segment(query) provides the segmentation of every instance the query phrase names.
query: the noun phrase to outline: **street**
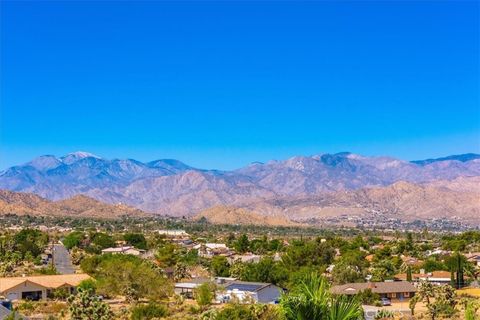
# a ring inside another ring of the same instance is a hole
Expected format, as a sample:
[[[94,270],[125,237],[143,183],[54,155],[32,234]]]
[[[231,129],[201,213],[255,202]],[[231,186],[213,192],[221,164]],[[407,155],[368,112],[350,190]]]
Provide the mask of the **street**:
[[[71,261],[70,255],[68,251],[63,244],[55,244],[53,247],[53,259],[54,265],[56,269],[59,274],[71,274],[75,273],[75,269],[72,264]]]

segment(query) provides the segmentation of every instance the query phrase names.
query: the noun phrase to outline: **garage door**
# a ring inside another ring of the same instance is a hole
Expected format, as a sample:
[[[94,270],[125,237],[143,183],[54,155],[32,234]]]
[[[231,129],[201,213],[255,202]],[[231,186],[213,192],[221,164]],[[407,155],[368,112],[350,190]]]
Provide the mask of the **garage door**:
[[[7,299],[12,301],[14,300],[18,300],[18,293],[10,293],[7,295]]]

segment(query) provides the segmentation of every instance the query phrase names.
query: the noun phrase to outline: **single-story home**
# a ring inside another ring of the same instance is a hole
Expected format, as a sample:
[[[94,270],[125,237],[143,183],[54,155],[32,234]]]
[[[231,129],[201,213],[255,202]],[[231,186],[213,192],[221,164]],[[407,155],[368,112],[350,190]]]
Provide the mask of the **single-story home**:
[[[177,229],[175,230],[158,230],[158,234],[161,235],[163,235],[167,237],[186,237],[190,235],[184,230]]]
[[[270,283],[251,282],[239,281],[234,281],[225,285],[224,289],[217,296],[217,300],[223,302],[227,302],[232,300],[236,300],[240,302],[246,302],[250,300],[250,299],[258,303],[277,303],[284,289]]]
[[[233,255],[227,258],[229,263],[233,263],[237,261],[239,261],[243,263],[257,263],[261,260],[262,256],[253,254],[246,254],[242,255]]]
[[[78,285],[84,280],[92,278],[86,274],[66,274],[64,275],[50,275],[0,278],[0,294],[10,301],[23,299],[30,300],[44,300],[53,290],[63,288],[67,289],[69,292],[73,293]]]
[[[146,251],[142,249],[137,249],[132,246],[122,246],[120,247],[113,247],[107,248],[102,250],[102,254],[129,254],[133,255],[138,256],[145,254]]]
[[[336,285],[331,288],[331,292],[335,294],[355,295],[365,290],[370,289],[374,293],[379,294],[381,298],[388,298],[394,300],[399,300],[401,301],[409,299],[415,295],[416,289],[414,285],[409,282],[405,281],[387,281],[385,282],[378,282],[356,283],[352,283],[341,285]]]
[[[175,284],[174,288],[174,292],[179,295],[185,296],[187,298],[193,298],[195,289],[204,283],[213,282],[210,278],[205,278],[201,277],[203,278],[196,278],[188,280],[183,281]]]
[[[205,257],[211,257],[219,255],[224,256],[229,256],[232,254],[230,250],[226,245],[227,244],[219,243],[207,243],[203,244],[198,244],[193,247],[193,249],[197,249],[200,256]]]

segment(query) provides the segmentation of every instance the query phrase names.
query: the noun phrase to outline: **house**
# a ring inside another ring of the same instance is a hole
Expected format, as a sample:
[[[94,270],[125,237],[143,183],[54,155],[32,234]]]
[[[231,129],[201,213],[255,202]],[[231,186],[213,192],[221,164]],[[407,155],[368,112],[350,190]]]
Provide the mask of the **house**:
[[[423,261],[418,259],[414,257],[401,255],[400,257],[405,264],[411,266],[417,266],[417,267],[422,265],[423,263]]]
[[[367,289],[371,289],[373,293],[379,294],[381,298],[389,298],[389,299],[402,301],[407,300],[414,296],[416,289],[414,285],[409,282],[405,281],[389,281],[385,282],[378,282],[356,283],[352,283],[341,285],[333,286],[330,291],[335,294],[355,295]]]
[[[115,247],[107,248],[102,250],[102,254],[129,254],[137,256],[141,256],[141,255],[145,254],[146,251],[142,249],[137,249],[131,246],[123,246],[119,247]]]
[[[211,257],[219,255],[224,256],[230,256],[231,254],[230,249],[225,245],[227,244],[217,243],[206,243],[204,244],[198,244],[193,247],[193,249],[197,249],[199,254],[199,256],[206,257]]]
[[[161,235],[163,235],[167,237],[188,237],[189,235],[185,230],[181,230],[180,229],[176,230],[158,230],[158,234]]]
[[[477,266],[480,267],[480,252],[476,252],[474,253],[470,253],[466,255],[467,261],[471,262]]]
[[[416,282],[425,281],[436,284],[440,285],[443,284],[450,284],[451,282],[451,273],[447,271],[434,271],[429,273],[425,273],[422,269],[420,273],[413,273],[412,276],[412,282]],[[405,273],[401,273],[403,274],[398,274],[393,277],[398,280],[405,281],[407,280],[407,274]]]
[[[239,261],[243,263],[258,263],[261,259],[262,258],[260,255],[250,254],[246,254],[244,255],[233,255],[228,258],[229,263],[233,263],[237,261]]]
[[[47,296],[51,294],[53,290],[64,288],[72,293],[76,290],[74,289],[84,280],[92,278],[86,274],[66,274],[64,275],[48,275],[38,276],[12,277],[0,278],[0,294],[10,301],[23,299],[30,300],[43,300],[47,298]]]
[[[224,289],[217,296],[217,300],[221,302],[227,302],[233,300],[241,302],[247,302],[252,301],[258,303],[277,303],[284,289],[270,283],[251,282],[239,281],[233,281],[224,285]]]
[[[188,298],[193,298],[193,294],[196,288],[205,283],[209,283],[214,284],[219,288],[223,288],[224,286],[229,284],[236,280],[236,278],[226,277],[216,277],[212,278],[204,277],[199,277],[188,280],[185,280],[181,282],[175,284],[174,291],[177,294],[186,296]]]
[[[442,255],[451,255],[452,253],[451,251],[440,249],[442,248],[437,248],[433,250],[428,250],[426,254],[427,256]]]
[[[174,288],[174,292],[179,295],[185,296],[187,298],[193,298],[195,289],[201,285],[209,282],[213,283],[213,282],[210,278],[206,278],[200,277],[201,278],[196,278],[188,280],[183,281],[175,284]]]

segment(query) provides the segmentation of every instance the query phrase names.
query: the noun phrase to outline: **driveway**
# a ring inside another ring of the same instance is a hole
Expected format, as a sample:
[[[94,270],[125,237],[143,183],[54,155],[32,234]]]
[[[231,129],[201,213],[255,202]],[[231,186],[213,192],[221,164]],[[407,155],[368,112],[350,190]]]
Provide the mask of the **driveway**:
[[[64,246],[63,244],[55,244],[53,247],[53,260],[56,271],[60,274],[73,274],[75,273],[75,269],[72,263],[71,264],[71,259],[70,255],[68,251]]]

